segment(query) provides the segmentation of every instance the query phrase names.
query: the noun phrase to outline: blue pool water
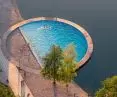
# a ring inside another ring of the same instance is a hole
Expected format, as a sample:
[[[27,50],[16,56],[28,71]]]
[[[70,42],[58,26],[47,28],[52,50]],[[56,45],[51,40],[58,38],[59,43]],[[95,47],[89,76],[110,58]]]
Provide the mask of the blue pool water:
[[[72,43],[74,43],[74,45],[75,43],[77,54],[78,52],[76,61],[80,61],[84,56],[87,50],[87,42],[85,38],[81,32],[77,29],[74,27],[70,25],[65,23],[52,20],[42,20],[40,21],[32,22],[24,25],[20,27],[20,29],[23,33],[31,45],[35,52],[37,54],[41,57],[42,57],[49,52],[50,49],[53,44],[58,45],[63,49],[69,44]]]

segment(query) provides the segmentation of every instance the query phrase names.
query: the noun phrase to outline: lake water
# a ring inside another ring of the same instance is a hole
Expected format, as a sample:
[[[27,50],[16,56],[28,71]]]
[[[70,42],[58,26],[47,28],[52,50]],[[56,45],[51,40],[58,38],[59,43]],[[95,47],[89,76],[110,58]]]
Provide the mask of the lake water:
[[[100,86],[100,81],[104,80],[107,77],[114,76],[112,75],[117,75],[117,5],[117,1],[115,0],[17,0],[22,16],[26,19],[34,17],[43,16],[48,17],[57,17],[67,19],[79,24],[85,28],[91,36],[93,40],[94,44],[94,52],[90,61],[78,72],[78,76],[75,81],[84,89],[88,91],[90,93],[94,93]]]

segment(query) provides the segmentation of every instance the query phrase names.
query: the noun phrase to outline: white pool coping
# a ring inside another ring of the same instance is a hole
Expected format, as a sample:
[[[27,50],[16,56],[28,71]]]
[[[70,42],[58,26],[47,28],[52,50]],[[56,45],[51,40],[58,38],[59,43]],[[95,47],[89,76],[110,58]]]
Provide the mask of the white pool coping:
[[[7,32],[5,32],[2,38],[3,49],[6,50],[7,50],[6,47],[7,38],[9,35],[11,33],[16,29],[24,25],[25,24],[37,21],[44,20],[53,20],[65,23],[70,25],[74,27],[80,31],[84,36],[87,42],[88,47],[87,50],[87,51],[84,57],[78,62],[77,67],[78,68],[84,65],[84,63],[86,63],[88,61],[92,54],[93,50],[93,43],[91,38],[87,31],[79,25],[70,21],[64,19],[58,18],[43,17],[39,17],[35,18],[32,18],[27,20],[23,20],[23,21],[16,24],[10,27]],[[8,54],[6,51],[4,52],[7,54]],[[33,53],[35,52],[33,51],[32,51]],[[39,62],[38,59],[37,61]],[[37,54],[33,54],[35,55]],[[36,57],[38,56],[34,56]]]

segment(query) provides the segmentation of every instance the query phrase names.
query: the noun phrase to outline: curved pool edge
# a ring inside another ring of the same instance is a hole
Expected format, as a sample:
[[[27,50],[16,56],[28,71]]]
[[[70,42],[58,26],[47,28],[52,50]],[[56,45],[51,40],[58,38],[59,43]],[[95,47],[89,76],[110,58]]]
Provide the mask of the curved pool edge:
[[[7,42],[7,38],[9,35],[11,33],[16,29],[28,23],[29,23],[41,20],[53,20],[65,23],[70,25],[74,27],[80,31],[84,36],[87,42],[88,47],[87,50],[87,51],[84,57],[78,62],[77,67],[78,68],[84,65],[85,62],[88,61],[92,54],[93,50],[93,42],[90,36],[86,30],[79,25],[68,20],[63,19],[59,18],[55,18],[45,17],[36,17],[38,18],[33,18],[26,20],[25,20],[14,25],[10,27],[7,31],[8,32],[5,32],[2,38],[2,49],[6,57],[8,58],[9,54],[7,51],[6,42]]]

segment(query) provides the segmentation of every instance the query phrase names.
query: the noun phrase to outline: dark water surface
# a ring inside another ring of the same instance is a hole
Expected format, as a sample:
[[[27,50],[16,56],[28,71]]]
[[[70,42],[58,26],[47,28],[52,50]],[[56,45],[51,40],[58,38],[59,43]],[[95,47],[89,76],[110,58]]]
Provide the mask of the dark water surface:
[[[34,17],[42,16],[57,17],[67,19],[79,24],[87,30],[91,36],[93,40],[94,44],[94,52],[90,61],[78,72],[78,76],[76,79],[76,81],[79,85],[90,93],[94,93],[100,86],[100,81],[104,80],[105,78],[113,75],[117,75],[117,0],[17,0],[19,8],[21,12],[23,17],[26,19]]]

